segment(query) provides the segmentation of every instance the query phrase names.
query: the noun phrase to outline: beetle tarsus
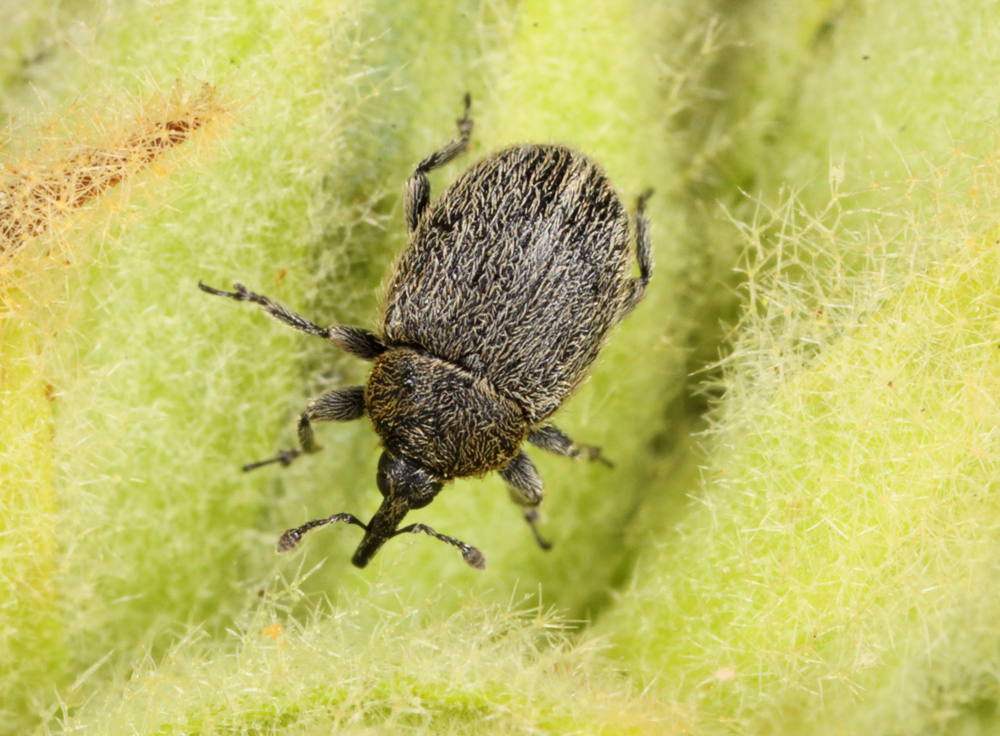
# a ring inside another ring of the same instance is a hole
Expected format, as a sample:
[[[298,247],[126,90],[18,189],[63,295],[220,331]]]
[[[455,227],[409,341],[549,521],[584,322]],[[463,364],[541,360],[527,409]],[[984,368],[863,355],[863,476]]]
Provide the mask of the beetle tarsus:
[[[576,447],[576,452],[573,456],[574,459],[584,459],[591,462],[598,462],[609,468],[615,468],[614,462],[603,456],[600,447],[591,445],[580,445]]]
[[[647,187],[638,197],[636,203],[636,208],[637,214],[641,216],[645,214],[647,201],[654,195],[655,191],[652,187]]]
[[[265,460],[246,464],[242,467],[243,472],[248,472],[271,464],[280,463],[283,467],[287,467],[298,457],[302,454],[300,450],[295,449],[279,451],[276,456]]]
[[[592,445],[578,445],[567,435],[554,425],[550,424],[544,424],[532,430],[528,436],[528,441],[541,449],[576,460],[585,459],[589,461],[597,461],[613,469],[614,463],[603,456],[600,447]]]
[[[246,298],[239,292],[228,292],[211,287],[199,280],[198,285],[201,290],[209,294],[234,299],[238,301],[242,301]],[[244,293],[247,290],[243,289]]]
[[[463,99],[464,105],[463,117],[456,120],[456,122],[461,138],[464,139],[467,146],[473,127],[473,121],[470,116],[471,106],[471,94],[466,92]]]
[[[551,542],[542,537],[537,528],[537,522],[539,519],[539,514],[537,508],[526,508],[523,512],[524,519],[527,522],[538,545],[542,550],[546,551],[550,550],[553,546]]]

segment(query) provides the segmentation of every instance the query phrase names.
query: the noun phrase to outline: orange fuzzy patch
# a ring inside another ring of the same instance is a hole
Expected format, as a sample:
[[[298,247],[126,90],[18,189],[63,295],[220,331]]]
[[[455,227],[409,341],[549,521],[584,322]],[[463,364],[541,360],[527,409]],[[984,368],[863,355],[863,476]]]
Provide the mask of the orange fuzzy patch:
[[[49,156],[38,155],[13,164],[0,164],[0,256],[14,253],[30,239],[48,232],[59,219],[99,197],[112,187],[131,178],[167,151],[187,141],[194,133],[225,113],[212,88],[206,86],[194,100],[188,100],[187,95],[176,92],[162,103],[156,115],[145,111],[151,106],[146,104],[134,120],[124,122],[117,131],[109,131],[108,140],[96,145],[66,145]]]

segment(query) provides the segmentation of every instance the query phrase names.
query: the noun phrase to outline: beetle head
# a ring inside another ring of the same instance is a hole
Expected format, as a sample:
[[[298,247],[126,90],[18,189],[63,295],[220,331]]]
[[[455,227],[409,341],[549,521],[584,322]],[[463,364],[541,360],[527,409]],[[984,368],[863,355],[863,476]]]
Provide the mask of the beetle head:
[[[485,569],[485,558],[478,549],[459,540],[439,533],[421,523],[415,523],[399,530],[398,526],[409,510],[422,508],[430,503],[443,486],[444,480],[410,461],[384,452],[380,459],[377,476],[377,485],[383,497],[380,507],[367,525],[350,513],[339,513],[324,519],[316,519],[296,528],[287,530],[278,541],[277,552],[287,552],[297,547],[305,533],[318,527],[336,523],[346,523],[358,526],[365,530],[365,534],[352,559],[352,563],[359,568],[364,568],[388,539],[403,533],[424,533],[458,549],[467,563],[477,569]]]
[[[394,457],[387,452],[382,452],[377,473],[377,486],[383,497],[381,505],[367,526],[366,532],[352,559],[352,563],[362,569],[387,540],[399,533],[397,528],[409,510],[422,508],[428,505],[443,487],[443,481],[406,459]]]

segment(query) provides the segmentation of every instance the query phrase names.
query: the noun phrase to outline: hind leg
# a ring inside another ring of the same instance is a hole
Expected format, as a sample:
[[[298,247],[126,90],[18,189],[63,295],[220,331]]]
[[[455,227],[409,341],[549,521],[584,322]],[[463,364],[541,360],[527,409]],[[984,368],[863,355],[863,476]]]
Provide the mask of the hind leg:
[[[430,203],[430,184],[426,174],[446,164],[467,150],[471,137],[473,122],[469,115],[472,97],[467,93],[464,98],[464,115],[457,122],[459,137],[446,145],[420,162],[407,184],[404,205],[405,215],[409,232],[414,231],[422,214]]]
[[[647,189],[638,198],[635,218],[636,238],[636,256],[640,271],[640,275],[630,281],[630,293],[622,313],[622,318],[631,312],[645,296],[646,288],[651,278],[653,267],[651,252],[650,224],[648,219],[645,215],[646,203],[653,193],[653,189]]]

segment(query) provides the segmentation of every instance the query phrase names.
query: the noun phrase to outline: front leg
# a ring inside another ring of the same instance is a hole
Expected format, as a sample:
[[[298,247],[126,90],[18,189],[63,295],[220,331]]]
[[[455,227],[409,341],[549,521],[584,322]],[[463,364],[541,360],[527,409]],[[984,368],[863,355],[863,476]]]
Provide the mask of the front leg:
[[[542,503],[544,493],[542,482],[537,470],[526,454],[522,450],[510,463],[507,467],[500,471],[501,477],[507,482],[511,498],[514,503],[524,508],[523,515],[525,520],[529,525],[537,543],[541,549],[546,550],[551,548],[552,544],[541,536],[537,529],[536,524],[539,518],[537,507]]]
[[[609,467],[614,467],[613,463],[602,456],[600,447],[588,445],[578,445],[567,435],[552,424],[547,424],[537,427],[529,433],[528,441],[535,446],[553,453],[573,459],[586,459],[590,461],[597,461]]]
[[[311,454],[321,449],[314,441],[311,422],[338,421],[351,421],[359,418],[365,414],[364,387],[356,386],[335,389],[310,402],[300,418],[298,433],[300,449],[280,450],[275,457],[245,465],[242,471],[247,472],[270,464],[279,463],[285,467],[302,454]]]
[[[406,219],[409,232],[413,233],[420,219],[430,202],[430,182],[425,174],[444,165],[466,151],[470,142],[473,122],[469,115],[472,97],[467,93],[464,98],[464,115],[457,122],[459,137],[446,145],[420,162],[407,184],[404,205]]]
[[[234,284],[235,292],[227,292],[210,287],[199,281],[199,289],[209,294],[233,299],[237,301],[247,301],[260,305],[268,315],[299,331],[328,340],[336,346],[355,356],[368,360],[372,360],[386,350],[385,346],[375,334],[365,329],[337,325],[324,328],[262,295],[250,291],[240,283]]]

